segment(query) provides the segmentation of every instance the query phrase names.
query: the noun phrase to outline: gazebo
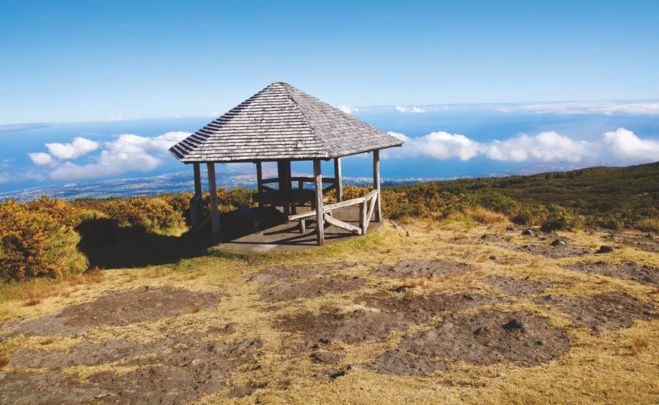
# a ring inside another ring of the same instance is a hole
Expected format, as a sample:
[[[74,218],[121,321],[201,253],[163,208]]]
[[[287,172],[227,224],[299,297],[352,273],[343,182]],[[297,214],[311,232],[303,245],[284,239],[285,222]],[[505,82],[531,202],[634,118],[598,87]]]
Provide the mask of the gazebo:
[[[359,120],[283,82],[275,82],[169,149],[180,162],[193,165],[194,173],[195,195],[191,202],[191,218],[193,226],[201,220],[201,198],[202,194],[200,164],[207,164],[211,209],[211,220],[213,235],[216,241],[220,241],[220,222],[216,189],[215,163],[253,162],[256,166],[257,191],[253,198],[261,205],[267,204],[280,206],[291,221],[300,221],[301,229],[304,233],[306,219],[315,219],[318,246],[324,244],[324,226],[325,222],[359,233],[364,233],[372,213],[376,222],[381,221],[380,186],[380,167],[379,150],[386,148],[401,146],[402,141]],[[340,158],[373,151],[373,191],[367,196],[360,199],[343,201]],[[333,209],[361,203],[360,228],[346,224],[332,217]],[[313,161],[313,178],[292,177],[291,161]],[[263,179],[262,162],[277,162],[278,178]],[[334,178],[323,178],[321,172],[321,160],[334,160]],[[336,190],[337,204],[323,204],[323,193],[332,188]],[[311,202],[312,211],[302,214],[296,214],[296,205]],[[314,189],[304,189],[304,182],[314,182]],[[330,185],[324,189],[323,183]],[[271,187],[274,182],[278,188]]]

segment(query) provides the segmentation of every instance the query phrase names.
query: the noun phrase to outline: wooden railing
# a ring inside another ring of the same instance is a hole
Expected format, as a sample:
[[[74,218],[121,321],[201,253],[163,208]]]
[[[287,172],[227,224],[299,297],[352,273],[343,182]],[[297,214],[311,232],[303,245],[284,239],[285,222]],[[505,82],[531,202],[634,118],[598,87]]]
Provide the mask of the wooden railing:
[[[371,218],[376,206],[379,195],[379,191],[376,189],[361,197],[336,203],[328,204],[323,206],[323,217],[324,221],[338,227],[360,235],[366,234]],[[360,209],[359,223],[359,227],[341,221],[333,217],[333,211],[337,209],[352,206],[359,205]],[[300,221],[300,231],[303,233],[306,229],[306,225],[305,220],[316,217],[316,209],[302,214],[292,215],[288,217],[289,221]],[[317,226],[321,226],[319,223]]]

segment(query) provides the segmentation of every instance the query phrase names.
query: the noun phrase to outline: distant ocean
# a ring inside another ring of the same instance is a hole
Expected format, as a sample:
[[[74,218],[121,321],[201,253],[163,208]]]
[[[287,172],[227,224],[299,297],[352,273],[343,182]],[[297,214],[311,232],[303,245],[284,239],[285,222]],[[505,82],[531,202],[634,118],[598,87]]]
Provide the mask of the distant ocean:
[[[147,182],[159,175],[161,180],[176,174],[178,188],[186,189],[190,183],[184,182],[186,171],[192,176],[191,168],[180,163],[166,152],[156,155],[161,162],[150,170],[135,170],[116,173],[97,173],[84,179],[54,179],[49,176],[52,165],[36,165],[27,153],[48,152],[45,144],[52,143],[68,144],[78,136],[98,143],[99,147],[95,152],[76,159],[75,163],[80,165],[97,163],[104,144],[114,141],[122,134],[131,134],[149,138],[176,131],[194,132],[212,120],[212,117],[196,117],[95,122],[0,125],[0,197],[19,195],[30,189],[47,187],[51,191],[64,187],[83,188],[92,183],[102,191],[104,182],[110,184],[137,178],[132,183]],[[390,107],[373,107],[356,110],[352,115],[381,130],[394,132],[414,139],[439,131],[463,135],[471,141],[482,143],[507,140],[525,134],[531,136],[550,131],[575,140],[597,143],[604,133],[624,128],[641,138],[659,142],[659,116],[586,114],[565,115],[529,113],[504,113],[485,107],[438,109],[421,113],[403,113]],[[637,162],[613,157],[570,161],[544,161],[540,160],[500,161],[478,155],[465,161],[453,156],[443,159],[424,155],[410,156],[403,154],[399,157],[384,158],[381,167],[384,181],[404,182],[467,177],[485,177],[559,170],[569,170],[587,166],[602,165],[619,166]],[[365,155],[343,158],[343,174],[354,179],[371,177],[371,159]],[[220,185],[233,186],[242,184],[231,177],[253,175],[253,165],[228,165],[219,166]],[[293,165],[294,172],[311,173],[311,163]],[[330,163],[323,167],[324,172],[331,173]]]

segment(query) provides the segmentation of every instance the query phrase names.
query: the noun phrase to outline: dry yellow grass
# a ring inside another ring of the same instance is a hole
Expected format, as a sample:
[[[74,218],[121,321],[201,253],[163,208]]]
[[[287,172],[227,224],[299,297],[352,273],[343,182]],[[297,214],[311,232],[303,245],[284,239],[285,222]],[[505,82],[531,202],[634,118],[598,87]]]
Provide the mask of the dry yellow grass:
[[[82,341],[94,342],[124,341],[148,344],[161,340],[166,333],[205,335],[211,329],[237,322],[234,333],[213,339],[229,344],[244,339],[262,339],[265,343],[253,362],[234,369],[225,388],[198,398],[196,403],[270,403],[277,404],[470,403],[487,404],[520,403],[655,403],[659,400],[659,320],[635,321],[632,327],[592,334],[586,329],[573,326],[570,316],[534,302],[534,295],[516,297],[506,294],[483,281],[487,276],[552,283],[544,293],[572,297],[587,297],[608,292],[622,292],[645,302],[658,302],[657,288],[625,280],[566,270],[563,266],[594,259],[590,257],[551,258],[511,249],[507,246],[529,243],[518,231],[505,231],[509,224],[486,213],[467,213],[478,222],[408,220],[386,226],[380,233],[350,242],[304,252],[261,255],[236,255],[220,251],[209,256],[186,260],[177,264],[104,272],[83,283],[61,282],[40,296],[37,292],[10,295],[0,302],[0,313],[7,322],[0,334],[0,366],[5,373],[46,372],[13,366],[11,360],[14,349],[65,350]],[[468,293],[508,297],[509,303],[482,306],[464,312],[471,315],[490,308],[530,312],[549,319],[553,326],[565,329],[571,341],[569,350],[552,361],[527,368],[505,363],[483,366],[460,362],[450,363],[448,369],[425,376],[401,376],[381,374],[360,366],[397,347],[404,335],[421,332],[444,319],[440,313],[427,322],[390,333],[382,339],[349,344],[334,340],[322,350],[346,356],[333,365],[319,365],[310,360],[309,353],[293,350],[304,339],[301,334],[283,331],[278,325],[280,318],[309,312],[318,314],[330,306],[345,314],[361,310],[379,312],[357,298],[384,292],[393,296]],[[195,306],[186,307],[180,314],[122,326],[99,326],[73,337],[10,337],[11,323],[19,317],[30,319],[43,318],[71,305],[89,303],[110,291],[147,287],[177,287],[197,292],[212,292],[224,295],[215,308],[205,309]],[[260,299],[265,289],[275,285],[246,280],[253,274],[287,266],[332,266],[343,261],[357,262],[322,276],[340,275],[365,281],[359,290],[273,303]],[[471,266],[470,270],[433,277],[390,279],[373,274],[377,267],[394,265],[402,260],[454,261]],[[84,380],[100,372],[130,373],[136,366],[121,360],[93,366],[78,365],[61,370]],[[657,254],[621,245],[612,254],[595,258],[618,263],[626,260],[659,267]],[[600,233],[560,233],[571,240],[570,244],[593,248],[602,245]],[[334,379],[312,377],[327,368],[348,370],[345,375]],[[239,399],[226,397],[234,388],[256,386],[252,394]],[[510,242],[483,243],[480,239],[484,233],[510,237]],[[24,305],[31,298],[41,300],[34,306]],[[148,357],[157,363],[158,354]]]

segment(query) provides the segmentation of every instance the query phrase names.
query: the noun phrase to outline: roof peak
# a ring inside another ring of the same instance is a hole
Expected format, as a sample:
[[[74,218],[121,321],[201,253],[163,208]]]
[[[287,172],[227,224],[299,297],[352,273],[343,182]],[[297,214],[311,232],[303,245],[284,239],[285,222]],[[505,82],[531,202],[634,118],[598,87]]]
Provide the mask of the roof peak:
[[[287,83],[278,81],[274,82],[212,122],[171,148],[170,150],[181,162],[218,162],[290,159],[325,159],[350,155],[402,145],[401,141],[329,105]]]

